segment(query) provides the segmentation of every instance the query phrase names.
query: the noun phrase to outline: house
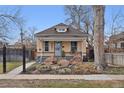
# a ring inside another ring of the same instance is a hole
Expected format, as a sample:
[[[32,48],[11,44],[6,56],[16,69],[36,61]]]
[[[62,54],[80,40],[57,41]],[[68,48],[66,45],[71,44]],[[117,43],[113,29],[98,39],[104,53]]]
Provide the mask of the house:
[[[124,52],[124,32],[121,32],[121,33],[114,35],[111,36],[109,40],[109,47],[111,52]]]
[[[36,38],[36,42],[37,56],[41,56],[42,58],[43,59],[50,56],[54,56],[59,57],[63,56],[63,53],[65,57],[68,58],[68,59],[73,57],[73,53],[76,52],[76,53],[80,53],[83,59],[83,56],[86,56],[86,39],[88,35],[84,32],[82,32],[68,25],[61,23],[59,24],[58,24],[43,31],[39,32],[35,34]]]

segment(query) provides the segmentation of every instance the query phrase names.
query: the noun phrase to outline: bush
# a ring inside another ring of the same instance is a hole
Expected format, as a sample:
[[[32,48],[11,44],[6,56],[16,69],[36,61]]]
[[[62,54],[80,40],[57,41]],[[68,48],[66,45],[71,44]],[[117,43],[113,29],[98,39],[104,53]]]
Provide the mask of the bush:
[[[66,51],[62,50],[62,57],[65,57],[65,52]]]
[[[32,65],[31,67],[26,70],[30,72],[37,70],[35,69],[37,69],[36,65]]]
[[[81,53],[75,53],[74,57],[70,60],[70,64],[73,65],[79,64],[83,62],[82,58],[80,54]]]
[[[94,65],[92,64],[86,63],[82,63],[84,64],[78,64],[72,67],[72,73],[75,74],[97,74],[98,73],[97,70],[96,70]]]
[[[51,67],[48,65],[42,65],[38,66],[37,70],[42,73],[46,72],[51,70]]]

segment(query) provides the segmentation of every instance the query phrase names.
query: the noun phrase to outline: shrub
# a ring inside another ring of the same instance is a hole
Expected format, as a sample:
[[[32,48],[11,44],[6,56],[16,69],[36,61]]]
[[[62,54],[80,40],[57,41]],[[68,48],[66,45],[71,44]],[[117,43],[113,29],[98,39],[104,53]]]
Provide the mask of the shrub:
[[[74,65],[82,63],[83,60],[82,59],[81,55],[79,53],[75,53],[74,57],[70,60],[70,64],[73,65]]]
[[[65,57],[65,52],[66,51],[62,50],[62,57]]]
[[[30,66],[32,67],[27,68],[26,74],[27,73],[31,73],[37,69],[37,66],[35,65]]]
[[[72,67],[72,73],[75,74],[97,74],[98,73],[97,70],[96,70],[94,65],[92,64],[86,63],[82,63],[84,64],[78,64]]]
[[[39,67],[37,68],[39,72],[42,72],[40,73],[44,72],[52,70],[50,69],[52,68],[48,65],[39,65],[41,66],[37,66]]]

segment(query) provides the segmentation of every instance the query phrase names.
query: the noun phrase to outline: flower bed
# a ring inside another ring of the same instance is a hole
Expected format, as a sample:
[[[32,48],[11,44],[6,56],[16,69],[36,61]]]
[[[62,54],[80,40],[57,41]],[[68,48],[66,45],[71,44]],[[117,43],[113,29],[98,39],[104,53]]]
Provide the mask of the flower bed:
[[[42,64],[37,63],[28,68],[27,71],[28,74],[96,74],[98,73],[96,69],[95,70],[95,66],[91,63],[84,63],[82,62],[82,58],[78,55],[74,56],[71,60],[67,60],[62,58],[58,60],[57,59],[52,57],[48,57]]]

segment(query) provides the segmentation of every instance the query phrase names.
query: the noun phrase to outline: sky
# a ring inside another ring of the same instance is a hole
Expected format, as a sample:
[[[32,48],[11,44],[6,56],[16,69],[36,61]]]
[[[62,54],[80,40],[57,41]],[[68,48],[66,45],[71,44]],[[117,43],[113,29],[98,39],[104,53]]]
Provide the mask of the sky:
[[[39,6],[35,5],[37,6],[0,6],[0,9],[10,8],[9,9],[17,7],[21,7],[21,14],[25,20],[26,21],[25,25],[26,23],[26,28],[32,27],[36,27],[37,28],[37,32],[41,31],[50,27],[59,23],[64,23],[67,17],[65,14],[64,7],[63,5],[43,5]],[[112,17],[112,15],[117,14],[119,10],[120,11],[123,13],[124,11],[124,6],[106,6],[105,15],[105,32],[106,34],[110,34],[110,25]],[[14,39],[10,41],[14,42],[12,41],[17,41],[18,37],[19,39],[19,34],[20,32],[19,31],[15,31],[15,32],[11,34],[14,36]]]

